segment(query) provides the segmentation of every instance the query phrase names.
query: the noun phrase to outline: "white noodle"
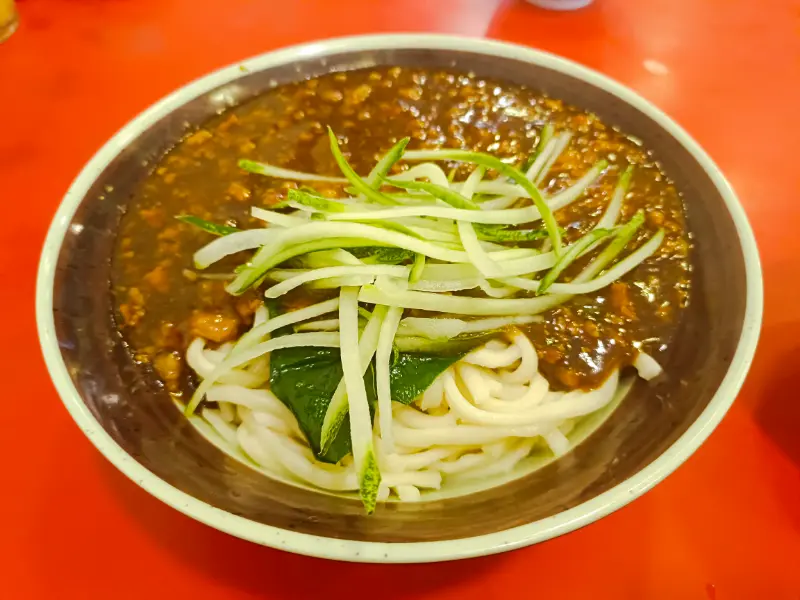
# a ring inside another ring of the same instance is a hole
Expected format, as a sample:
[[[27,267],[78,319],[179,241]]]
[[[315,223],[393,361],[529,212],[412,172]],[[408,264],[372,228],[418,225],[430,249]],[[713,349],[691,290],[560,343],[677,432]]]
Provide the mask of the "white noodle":
[[[234,446],[237,442],[237,428],[225,420],[221,415],[221,411],[215,411],[207,408],[202,411],[202,416],[221,437],[227,442]]]
[[[419,489],[416,487],[408,485],[400,485],[396,487],[396,491],[400,500],[406,502],[412,502],[421,500],[421,495]]]
[[[639,376],[646,380],[651,380],[659,376],[663,372],[662,368],[654,358],[645,352],[640,352],[634,361],[633,365],[637,370]]]
[[[391,420],[384,418],[372,436],[383,481],[378,491],[379,502],[394,497],[404,502],[420,501],[426,489],[447,489],[449,479],[484,480],[509,474],[536,448],[548,448],[558,458],[572,448],[569,434],[578,419],[609,404],[617,388],[619,376],[615,371],[600,388],[590,391],[553,392],[539,371],[536,350],[524,333],[511,329],[505,338],[494,338],[450,367],[410,405],[391,403]],[[359,487],[351,455],[335,465],[317,461],[292,412],[265,386],[269,359],[242,368],[232,370],[209,387],[206,400],[218,403],[218,408],[205,407],[200,415],[226,443],[255,462],[267,474],[333,492],[355,492]],[[187,361],[200,378],[211,374],[237,350],[230,343],[211,350],[196,339],[187,352]],[[660,374],[660,366],[649,355],[641,353],[634,362],[643,378]],[[267,316],[262,309],[256,316],[256,323],[263,323]]]
[[[236,416],[235,406],[230,403],[224,402],[219,404],[219,410],[221,418],[227,423],[232,423]]]
[[[463,360],[468,363],[492,369],[507,366],[513,363],[521,358],[521,353],[519,349],[516,345],[511,345],[505,348],[496,350],[485,347],[474,351],[467,355]]]
[[[558,429],[556,428],[551,431],[544,434],[544,438],[554,454],[560,457],[570,450],[570,444],[568,438]]]

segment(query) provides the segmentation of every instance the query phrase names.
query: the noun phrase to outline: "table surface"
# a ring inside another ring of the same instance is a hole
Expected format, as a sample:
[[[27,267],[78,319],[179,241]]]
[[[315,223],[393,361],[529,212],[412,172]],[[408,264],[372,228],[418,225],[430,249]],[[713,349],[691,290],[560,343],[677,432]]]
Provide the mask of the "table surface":
[[[565,598],[771,598],[800,598],[800,394],[794,386],[800,366],[800,271],[795,251],[800,249],[800,174],[795,153],[800,84],[800,1],[788,0],[598,0],[591,8],[571,13],[544,12],[518,0],[287,0],[281,3],[256,0],[20,0],[21,28],[0,50],[0,195],[14,219],[0,234],[0,269],[5,285],[0,304],[4,337],[0,358],[9,375],[4,392],[9,405],[0,441],[6,477],[1,501],[0,569],[5,599],[208,598],[354,598],[353,585],[388,599],[486,599],[517,593]],[[754,226],[764,266],[766,306],[762,338],[753,367],[738,401],[710,440],[681,468],[651,492],[620,511],[584,529],[526,550],[459,563],[414,566],[346,565],[294,556],[240,541],[195,522],[147,495],[108,464],[75,427],[50,384],[39,350],[34,321],[34,282],[39,252],[47,226],[67,186],[93,152],[125,122],[172,89],[219,66],[278,47],[325,37],[382,31],[439,31],[508,40],[555,52],[596,69],[634,88],[677,120],[709,151],[736,188]],[[10,411],[24,403],[37,418],[12,424]]]

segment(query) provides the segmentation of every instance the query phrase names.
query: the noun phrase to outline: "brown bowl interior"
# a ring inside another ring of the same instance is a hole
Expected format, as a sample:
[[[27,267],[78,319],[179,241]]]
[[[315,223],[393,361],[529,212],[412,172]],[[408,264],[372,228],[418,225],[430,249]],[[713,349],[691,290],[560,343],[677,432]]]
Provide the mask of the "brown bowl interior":
[[[332,55],[245,75],[225,90],[238,103],[271,86],[338,70],[382,64],[456,68],[528,86],[598,113],[603,119],[644,140],[686,198],[690,228],[694,235],[694,296],[665,364],[669,378],[655,386],[638,382],[621,406],[592,437],[564,458],[528,476],[498,488],[455,499],[417,504],[389,504],[367,519],[356,501],[320,494],[273,481],[220,452],[187,424],[164,391],[154,386],[150,377],[133,364],[112,323],[109,263],[118,223],[133,190],[152,164],[191,128],[218,111],[220,95],[212,91],[180,107],[145,131],[105,168],[81,203],[70,227],[59,255],[54,292],[55,323],[62,356],[79,394],[102,426],[125,451],[165,482],[208,504],[259,523],[316,535],[365,541],[412,542],[453,539],[495,532],[541,519],[585,502],[622,482],[645,467],[669,447],[703,411],[725,375],[740,337],[745,307],[745,269],[737,232],[719,191],[686,149],[649,117],[609,93],[562,73],[514,60],[456,51],[387,50]]]

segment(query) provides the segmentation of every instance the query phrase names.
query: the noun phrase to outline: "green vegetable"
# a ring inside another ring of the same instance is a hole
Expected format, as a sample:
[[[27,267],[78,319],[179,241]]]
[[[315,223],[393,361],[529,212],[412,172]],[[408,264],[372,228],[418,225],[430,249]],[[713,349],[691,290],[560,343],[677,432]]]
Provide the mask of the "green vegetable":
[[[255,254],[246,268],[239,272],[237,278],[225,288],[231,295],[240,295],[263,279],[270,269],[292,258],[316,251],[333,249],[346,248],[350,249],[365,246],[375,247],[376,241],[362,238],[322,238],[297,244],[284,249],[277,249],[273,246],[264,246]]]
[[[560,230],[553,213],[536,186],[521,172],[512,166],[493,156],[483,153],[464,150],[427,150],[413,151],[406,153],[406,158],[410,160],[450,160],[473,163],[496,171],[502,176],[510,178],[522,187],[529,195],[541,217],[552,243],[553,251],[556,255],[560,254],[562,245]]]
[[[373,168],[365,180],[365,183],[373,189],[379,189],[382,179],[386,176],[394,165],[401,159],[406,147],[410,140],[409,136],[398,141],[379,161]]]
[[[395,349],[402,355],[412,355],[421,353],[432,354],[439,356],[452,356],[456,354],[459,358],[503,331],[500,329],[495,330],[468,334],[445,340],[432,340],[424,337],[408,336],[396,336],[394,341]],[[456,362],[458,358],[452,361]]]
[[[277,298],[304,284],[309,285],[334,278],[344,279],[349,278],[367,283],[374,281],[375,277],[384,276],[407,278],[410,271],[409,267],[397,265],[352,265],[325,267],[317,269],[313,269],[298,273],[268,288],[263,294],[268,298]]]
[[[241,231],[240,229],[231,226],[216,224],[191,215],[181,215],[174,217],[180,221],[186,223],[212,234],[222,236]]]
[[[479,241],[472,224],[467,222],[460,221],[456,223],[462,245],[470,261],[484,276],[489,277],[499,276],[505,273],[500,265],[484,250]]]
[[[414,258],[415,252],[401,248],[374,246],[366,246],[358,248],[352,248],[349,250],[351,254],[366,264],[400,264]]]
[[[329,126],[328,131],[331,151],[336,162],[345,177],[355,189],[358,193],[363,195],[368,199],[381,204],[396,205],[395,201],[374,189],[352,169],[343,155],[339,146],[336,136]]]
[[[358,477],[359,494],[367,514],[371,514],[376,506],[381,474],[375,458],[372,420],[375,404],[370,402],[363,377],[370,365],[377,346],[380,327],[386,312],[385,307],[377,307],[362,336],[359,335],[358,320],[358,287],[343,287],[340,291],[339,319],[340,323],[340,345],[343,373],[343,383],[341,397],[345,399],[344,406],[336,407],[336,393],[326,416],[321,435],[323,448],[327,448],[326,437],[332,433],[337,434],[341,427],[329,428],[331,418],[338,426],[344,418],[343,410],[347,408],[350,418],[351,442],[354,466]],[[374,330],[372,334],[366,333],[369,328]]]
[[[292,411],[317,458],[325,462],[335,463],[351,452],[349,417],[345,418],[338,433],[324,455],[320,456],[320,436],[325,415],[332,397],[343,375],[340,351],[334,348],[291,348],[272,352],[270,356],[270,387],[272,392]],[[441,373],[465,354],[465,348],[459,348],[460,352],[445,356],[413,352],[397,352],[390,371],[390,385],[393,400],[408,405],[431,384]],[[377,400],[374,366],[370,365],[364,377],[368,400],[373,411]],[[474,347],[477,343],[471,343],[468,348]]]
[[[546,297],[501,299],[468,297],[426,292],[394,290],[390,292],[372,285],[363,285],[358,300],[367,303],[444,313],[480,316],[535,315],[564,302],[569,296],[550,295]]]
[[[560,274],[586,250],[596,242],[614,233],[612,230],[604,229],[594,229],[569,246],[568,250],[559,259],[556,263],[541,281],[537,291],[539,295],[544,294],[549,287],[554,283]]]
[[[293,201],[316,210],[327,212],[346,212],[350,207],[346,204],[314,194],[295,189],[290,189],[288,193],[289,201]],[[276,205],[276,208],[281,208],[283,203]]]
[[[298,333],[282,336],[258,343],[252,346],[245,348],[233,355],[225,358],[202,382],[197,388],[185,410],[187,415],[191,415],[203,399],[206,393],[220,377],[235,368],[260,357],[281,349],[301,347],[330,348],[338,347],[339,343],[338,334],[325,332],[313,332],[311,333]]]
[[[420,239],[425,239],[422,235],[416,231],[402,224],[387,220],[376,220],[363,222],[361,221],[355,220],[352,222],[360,223],[389,230]]]
[[[551,123],[547,123],[542,130],[539,141],[534,151],[529,156],[519,169],[524,173],[526,173],[534,163],[536,159],[541,153],[554,134],[554,128]]]
[[[367,515],[372,514],[377,506],[377,501],[381,478],[380,470],[376,460],[373,445],[372,447],[371,438],[362,461],[361,469],[357,467],[357,477],[359,485],[359,495]]]
[[[375,354],[375,364],[379,427],[385,453],[390,454],[395,452],[393,439],[392,416],[391,379],[390,373],[394,349],[393,345],[398,326],[404,310],[392,307],[388,309],[382,322]]]
[[[357,265],[362,264],[352,253],[340,248],[328,250],[323,250],[296,257],[290,261],[294,265],[303,268],[321,268],[330,266],[345,265]]]
[[[347,390],[346,381],[344,378],[339,384],[332,397],[323,420],[320,438],[321,452],[325,453],[331,443],[338,434],[345,416],[347,416],[350,406],[350,401]],[[358,336],[353,342],[356,346],[357,357],[365,375],[367,367],[371,364],[377,347],[381,326],[387,312],[387,307],[376,306],[374,311],[370,314],[366,324]],[[363,316],[359,311],[360,307],[356,304],[356,317],[350,321],[351,336],[358,327],[358,319]],[[361,439],[365,440],[369,437],[366,431],[367,425],[365,418],[361,423]],[[341,310],[340,309],[339,328],[341,337],[342,325]],[[365,395],[360,391],[356,391],[359,396]],[[351,352],[345,356],[350,356],[355,353]],[[343,368],[347,366],[343,362]],[[351,439],[353,433],[351,429]],[[368,398],[365,402],[369,402]]]
[[[320,439],[323,421],[332,397],[343,376],[340,349],[314,348],[292,348],[273,352],[270,357],[270,389],[294,414],[313,451],[319,460],[335,464],[351,452],[349,417],[346,416],[337,434],[324,455],[320,455]],[[374,369],[370,365],[364,377],[369,402],[373,410],[377,399],[375,387]]]
[[[260,279],[264,278],[269,269],[291,258],[311,251],[338,247],[379,246],[383,245],[404,248],[413,252],[423,253],[438,260],[453,262],[461,262],[467,257],[464,252],[454,250],[414,237],[387,229],[356,222],[336,223],[326,221],[309,223],[302,227],[283,230],[268,243],[262,246],[251,260],[252,266],[238,275],[236,279],[225,288],[232,295],[239,295]],[[312,244],[323,244],[317,248]],[[353,242],[345,240],[358,240]]]
[[[536,316],[520,316],[464,320],[450,317],[441,318],[407,317],[401,320],[398,331],[400,336],[411,336],[425,338],[432,340],[447,340],[459,337],[463,335],[482,334],[486,332],[498,331],[505,327],[517,325],[525,325],[538,321]]]
[[[621,211],[624,199],[627,192],[633,175],[634,167],[630,164],[620,177],[615,188],[612,198],[604,214],[596,225],[597,228],[608,228],[615,225]]]
[[[614,237],[607,246],[584,270],[575,280],[575,283],[581,283],[589,280],[601,271],[617,257],[625,248],[634,236],[636,232],[643,224],[645,220],[644,211],[640,209],[626,224],[616,229]]]
[[[409,283],[412,284],[417,283],[421,278],[426,262],[426,258],[424,254],[416,254],[414,258],[414,262],[413,266],[409,275]]]
[[[549,235],[545,229],[511,229],[507,226],[501,225],[474,224],[474,228],[479,239],[487,241],[504,242],[537,241],[545,238]]]
[[[278,178],[299,181],[316,181],[336,183],[345,183],[347,180],[341,178],[324,176],[311,173],[306,173],[283,168],[268,164],[245,159],[242,159],[237,163],[240,168],[251,173]]]
[[[474,202],[462,195],[454,191],[435,184],[422,181],[404,181],[393,178],[383,180],[388,184],[403,189],[415,191],[424,191],[434,198],[439,199],[456,208],[465,209],[476,210],[480,207]]]
[[[553,141],[553,145],[552,150],[549,154],[539,170],[536,176],[533,180],[535,185],[538,186],[542,183],[552,167],[567,147],[571,138],[571,133],[567,132],[563,132],[556,137]]]
[[[414,200],[415,198],[424,199],[426,198],[427,194],[420,192],[412,192],[408,191],[400,192],[393,192],[381,191],[380,193],[396,202],[398,204],[404,203],[402,201]],[[358,196],[359,192],[356,188],[350,186],[342,188],[344,192],[352,196]],[[382,179],[380,183],[384,182]]]
[[[459,352],[447,355],[420,353],[407,353],[397,352],[390,368],[390,388],[393,401],[408,405],[428,388],[441,373],[464,356],[465,352]]]

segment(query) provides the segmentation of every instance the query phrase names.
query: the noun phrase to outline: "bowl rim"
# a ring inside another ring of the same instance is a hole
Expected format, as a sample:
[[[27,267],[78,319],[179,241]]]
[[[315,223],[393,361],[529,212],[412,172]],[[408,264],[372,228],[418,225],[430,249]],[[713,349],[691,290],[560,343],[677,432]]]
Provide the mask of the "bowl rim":
[[[125,475],[155,497],[192,518],[234,536],[266,546],[314,557],[357,562],[415,563],[460,559],[493,554],[533,544],[578,529],[620,508],[645,493],[683,463],[706,439],[723,417],[738,394],[754,356],[760,330],[763,308],[763,286],[760,261],[755,239],[745,213],[727,179],[700,145],[666,114],[631,89],[587,67],[543,51],[505,42],[442,34],[383,34],[333,38],[278,49],[223,67],[172,92],[136,116],[103,145],[80,172],[64,196],[48,230],[39,265],[36,292],[36,319],[39,338],[48,371],[68,412],[96,448]],[[303,59],[318,58],[342,52],[381,50],[387,49],[418,49],[466,51],[537,64],[583,80],[610,93],[647,115],[688,150],[717,187],[733,220],[744,257],[746,284],[746,304],[743,325],[737,348],[721,384],[702,413],[678,439],[649,465],[614,487],[577,506],[541,520],[494,533],[451,540],[400,543],[345,540],[299,533],[255,522],[219,509],[175,488],[144,467],[117,444],[91,413],[73,384],[59,350],[53,314],[53,293],[56,264],[72,217],[95,180],[118,152],[129,145],[140,133],[168,113],[196,97],[250,73]]]

